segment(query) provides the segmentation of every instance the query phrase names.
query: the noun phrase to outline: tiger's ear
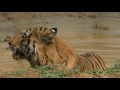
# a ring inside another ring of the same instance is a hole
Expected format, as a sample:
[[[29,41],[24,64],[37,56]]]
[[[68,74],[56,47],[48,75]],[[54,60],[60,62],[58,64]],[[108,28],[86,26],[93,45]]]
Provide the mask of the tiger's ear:
[[[57,28],[51,28],[52,34],[53,32],[56,36],[57,32]]]

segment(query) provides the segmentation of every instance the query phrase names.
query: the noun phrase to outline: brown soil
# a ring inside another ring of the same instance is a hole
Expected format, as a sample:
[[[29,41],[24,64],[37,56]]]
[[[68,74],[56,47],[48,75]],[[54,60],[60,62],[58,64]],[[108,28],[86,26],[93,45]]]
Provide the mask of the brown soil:
[[[38,70],[31,69],[31,70],[26,71],[28,72],[24,72],[19,75],[13,75],[9,73],[14,73],[16,71],[6,70],[1,71],[0,76],[0,78],[40,78],[41,76],[40,77],[40,72]]]

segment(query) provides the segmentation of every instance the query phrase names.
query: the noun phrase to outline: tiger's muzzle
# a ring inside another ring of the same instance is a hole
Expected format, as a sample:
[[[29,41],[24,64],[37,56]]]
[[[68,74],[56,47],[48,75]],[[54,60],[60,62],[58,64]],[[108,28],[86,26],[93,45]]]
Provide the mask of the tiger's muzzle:
[[[11,46],[12,53],[12,57],[16,60],[25,59],[25,56],[17,47],[13,48]]]

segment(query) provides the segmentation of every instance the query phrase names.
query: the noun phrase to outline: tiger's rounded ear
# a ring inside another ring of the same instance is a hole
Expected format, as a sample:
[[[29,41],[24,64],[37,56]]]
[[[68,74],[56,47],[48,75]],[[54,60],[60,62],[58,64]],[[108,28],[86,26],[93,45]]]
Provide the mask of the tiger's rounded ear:
[[[51,31],[56,34],[57,32],[57,28],[51,28]]]

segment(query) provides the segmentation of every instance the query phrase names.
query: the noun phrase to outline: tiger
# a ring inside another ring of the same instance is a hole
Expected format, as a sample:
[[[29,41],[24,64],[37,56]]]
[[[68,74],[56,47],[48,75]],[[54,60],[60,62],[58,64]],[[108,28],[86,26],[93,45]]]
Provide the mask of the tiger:
[[[66,43],[60,36],[56,35],[57,33],[57,28],[49,28],[51,29],[44,27],[37,27],[33,28],[27,29],[21,32],[21,33],[11,40],[10,40],[9,44],[13,49],[12,48],[13,56],[14,57],[19,57],[16,59],[20,59],[24,57],[25,60],[26,58],[29,62],[32,61],[31,66],[42,65],[51,65],[64,64],[68,69],[69,70],[76,68],[80,68],[80,71],[83,72],[95,69],[104,70],[107,68],[107,67],[103,59],[97,54],[93,52],[87,53],[81,54],[83,55],[78,55],[76,51],[73,48],[73,47]],[[16,41],[16,46],[12,44]],[[30,52],[31,50],[31,53],[27,53],[25,52]],[[17,50],[17,52],[13,51],[16,50]],[[16,53],[19,52],[19,55]],[[30,57],[34,57],[35,58],[30,58]],[[34,65],[32,64],[35,63]]]

